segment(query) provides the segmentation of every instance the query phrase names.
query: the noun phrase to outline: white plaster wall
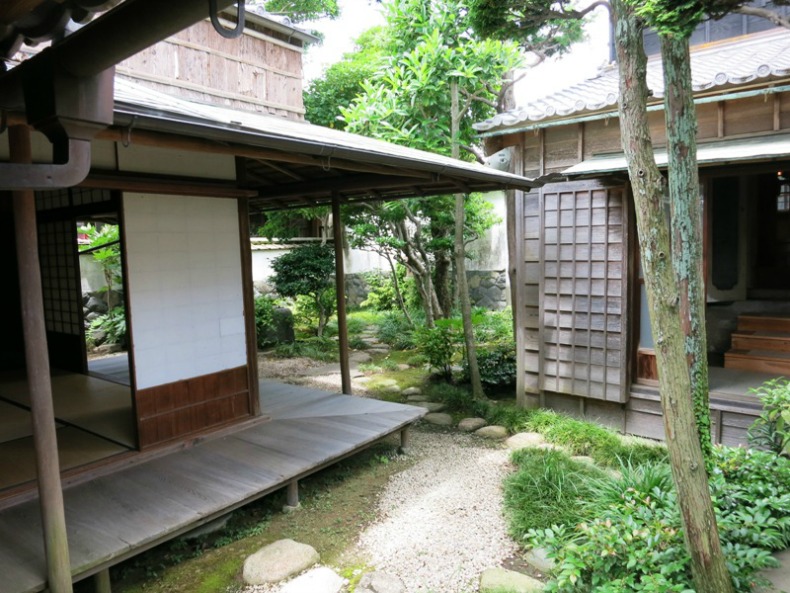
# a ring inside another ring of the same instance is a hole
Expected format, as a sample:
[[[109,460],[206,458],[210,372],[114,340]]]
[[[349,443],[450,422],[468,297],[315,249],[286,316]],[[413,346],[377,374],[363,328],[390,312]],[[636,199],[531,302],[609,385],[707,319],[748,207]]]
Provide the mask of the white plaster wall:
[[[232,155],[220,155],[185,151],[146,146],[137,146],[133,143],[134,137],[132,132],[132,142],[127,148],[122,145],[117,145],[118,170],[126,172],[142,172],[152,174],[182,175],[193,177],[236,180],[235,160]]]
[[[373,271],[381,271],[386,273],[390,273],[390,266],[386,259],[373,252],[355,249],[351,249],[345,252],[345,257],[344,262],[346,274],[356,274]]]
[[[104,169],[116,169],[115,150],[114,142],[93,140],[91,150],[91,160],[93,168]],[[52,145],[43,133],[35,131],[31,132],[31,149],[33,161],[39,163],[52,163]],[[8,133],[0,134],[0,161],[5,161],[9,160],[9,156]]]
[[[129,296],[131,312],[137,387],[141,389],[246,365],[246,342],[243,306],[239,224],[236,200],[227,199],[146,195],[126,193],[123,199],[126,233]]]
[[[501,221],[492,227],[482,236],[468,245],[468,252],[472,255],[472,259],[468,259],[466,264],[467,270],[475,270],[482,271],[507,269],[508,261],[506,215],[506,205],[504,192],[492,192],[484,195],[486,199],[494,205],[494,213]]]

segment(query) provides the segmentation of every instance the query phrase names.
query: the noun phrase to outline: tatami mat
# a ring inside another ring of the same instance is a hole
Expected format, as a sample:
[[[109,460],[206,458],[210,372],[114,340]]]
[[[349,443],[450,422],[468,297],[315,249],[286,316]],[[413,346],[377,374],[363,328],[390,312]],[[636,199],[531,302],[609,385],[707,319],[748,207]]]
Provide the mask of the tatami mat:
[[[66,424],[70,424],[132,448],[136,446],[136,429],[133,415],[131,394],[128,387],[96,378],[72,373],[53,373],[52,385],[55,414],[56,419]],[[16,376],[4,375],[0,380],[0,397],[27,406],[29,402],[28,388],[25,380]]]
[[[118,454],[128,451],[125,447],[116,444],[73,427],[62,427],[57,430],[57,437],[61,470],[67,470]],[[0,490],[22,484],[34,480],[36,476],[36,466],[34,446],[32,437],[28,436],[5,442],[0,444]]]

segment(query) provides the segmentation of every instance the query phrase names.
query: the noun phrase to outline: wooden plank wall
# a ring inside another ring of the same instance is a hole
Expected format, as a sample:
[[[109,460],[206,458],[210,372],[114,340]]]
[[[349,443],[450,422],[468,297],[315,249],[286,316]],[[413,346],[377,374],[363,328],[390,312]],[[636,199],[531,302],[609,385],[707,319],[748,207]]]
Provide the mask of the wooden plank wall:
[[[236,368],[136,391],[135,400],[138,419],[139,448],[143,449],[201,433],[251,415],[248,368],[243,366]]]
[[[626,308],[626,220],[623,187],[607,187],[597,182],[582,181],[565,184],[553,184],[542,189],[543,203],[543,312],[540,322],[540,333],[543,354],[541,388],[553,392],[578,395],[615,402],[626,402]]]
[[[205,20],[139,53],[117,66],[118,72],[149,88],[198,102],[215,104],[231,108],[272,114],[303,121],[302,78],[302,48],[276,38],[274,33],[263,35],[254,32],[237,39],[226,39],[217,34],[210,23]]]

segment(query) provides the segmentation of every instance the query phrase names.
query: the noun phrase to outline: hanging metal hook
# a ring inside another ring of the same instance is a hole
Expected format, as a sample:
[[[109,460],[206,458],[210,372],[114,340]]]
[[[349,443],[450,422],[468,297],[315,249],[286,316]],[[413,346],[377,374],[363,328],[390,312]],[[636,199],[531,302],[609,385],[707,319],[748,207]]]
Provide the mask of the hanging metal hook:
[[[245,0],[237,0],[237,22],[234,29],[229,29],[223,26],[219,20],[219,13],[217,5],[217,0],[209,0],[210,14],[210,20],[215,29],[222,37],[230,39],[238,38],[243,32],[245,25]]]

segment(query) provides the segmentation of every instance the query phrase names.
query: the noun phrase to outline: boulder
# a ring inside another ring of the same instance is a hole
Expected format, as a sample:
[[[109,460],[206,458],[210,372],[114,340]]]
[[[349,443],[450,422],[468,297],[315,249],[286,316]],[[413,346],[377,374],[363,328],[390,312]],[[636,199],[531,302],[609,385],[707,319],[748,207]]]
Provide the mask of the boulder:
[[[89,311],[98,313],[102,314],[108,312],[108,306],[106,300],[103,299],[96,296],[91,296],[86,305]]]
[[[443,413],[429,413],[424,416],[423,420],[430,424],[441,426],[451,426],[453,422],[452,418],[449,414]]]
[[[243,570],[243,579],[247,584],[256,585],[278,582],[301,572],[317,563],[320,558],[318,552],[311,546],[296,542],[290,539],[283,539],[272,543],[260,549],[245,559]]]
[[[500,568],[492,568],[485,571],[481,574],[479,592],[482,593],[538,593],[544,591],[544,585],[539,581],[522,573]]]
[[[480,437],[495,440],[501,440],[507,438],[509,433],[505,427],[496,425],[492,425],[490,426],[486,426],[474,431],[474,434]]]
[[[540,433],[534,432],[522,432],[514,435],[507,439],[506,444],[510,450],[519,450],[524,448],[539,447],[545,443],[545,439]]]
[[[376,572],[367,573],[363,575],[355,589],[355,593],[405,593],[405,587],[400,578],[390,574],[376,571]]]
[[[408,396],[417,396],[422,394],[421,390],[417,387],[409,387],[403,391],[403,395]],[[373,574],[378,574],[376,573],[370,573]]]
[[[446,405],[442,403],[438,402],[426,402],[419,403],[419,406],[428,410],[428,412],[434,413],[443,411],[446,407]]]
[[[460,421],[458,425],[458,429],[464,432],[473,432],[487,425],[487,421],[482,418],[465,418]]]
[[[326,567],[318,567],[304,573],[286,584],[280,589],[280,593],[339,593],[343,588],[345,584],[345,580],[331,569]]]

